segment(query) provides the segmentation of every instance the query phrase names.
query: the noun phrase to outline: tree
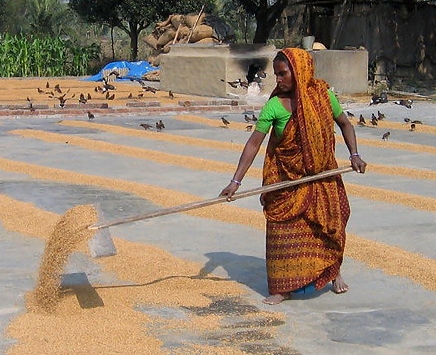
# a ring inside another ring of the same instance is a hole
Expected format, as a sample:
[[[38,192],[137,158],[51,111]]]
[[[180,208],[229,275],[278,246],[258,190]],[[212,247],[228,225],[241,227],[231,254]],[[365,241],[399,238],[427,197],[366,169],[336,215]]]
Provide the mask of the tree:
[[[78,13],[81,18],[90,23],[101,23],[107,25],[112,28],[116,27],[127,33],[130,39],[130,60],[136,61],[138,52],[138,41],[140,33],[157,21],[166,18],[172,13],[179,13],[198,12],[200,8],[198,1],[190,0],[70,0],[69,5],[72,9]],[[213,9],[213,0],[206,0],[206,9]]]
[[[237,0],[245,9],[248,13],[254,15],[256,22],[256,31],[253,39],[253,43],[266,43],[269,37],[269,35],[272,29],[276,24],[278,20],[281,16],[285,8],[287,7],[289,0]]]

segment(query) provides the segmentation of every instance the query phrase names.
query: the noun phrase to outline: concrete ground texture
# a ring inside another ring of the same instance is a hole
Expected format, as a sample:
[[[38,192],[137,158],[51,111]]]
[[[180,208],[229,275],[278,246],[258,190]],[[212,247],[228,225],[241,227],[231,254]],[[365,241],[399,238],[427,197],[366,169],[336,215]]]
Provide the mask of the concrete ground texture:
[[[36,91],[48,81],[54,86],[55,79],[25,80],[17,99],[2,97],[0,116],[0,198],[2,205],[0,216],[0,259],[2,296],[0,300],[0,351],[5,354],[106,354],[129,353],[136,341],[138,354],[332,354],[416,355],[436,353],[436,118],[434,102],[416,99],[410,109],[395,103],[398,97],[390,97],[387,103],[369,106],[369,99],[343,99],[342,104],[356,130],[360,153],[369,166],[366,174],[348,173],[343,175],[352,211],[347,230],[348,235],[342,274],[350,289],[346,294],[336,295],[329,287],[313,293],[293,295],[292,299],[275,306],[264,305],[261,301],[268,293],[266,282],[264,221],[258,195],[190,213],[178,213],[111,227],[110,232],[117,241],[117,256],[93,259],[85,248],[71,254],[63,274],[64,288],[72,284],[88,287],[97,303],[91,304],[89,293],[87,303],[68,292],[62,297],[59,314],[27,316],[26,295],[34,289],[47,235],[58,217],[76,205],[97,203],[106,221],[133,216],[187,203],[215,198],[231,179],[243,146],[250,134],[244,116],[258,115],[264,97],[244,97],[230,101],[177,94],[173,100],[166,91],[128,99],[130,92],[139,87],[136,83],[124,83],[115,95],[126,99],[102,109],[101,103],[109,103],[99,94],[98,106],[75,105],[59,110],[55,101]],[[240,191],[260,186],[263,155],[261,151],[244,180]],[[337,128],[337,156],[340,167],[347,165],[349,155]],[[145,282],[130,276],[133,271],[140,275],[156,269],[154,264],[167,271],[164,277],[154,270]],[[129,328],[122,314],[140,314],[143,318]],[[370,124],[371,115],[379,112],[386,117],[375,126]],[[96,82],[68,94],[92,91]],[[149,340],[143,344],[131,334],[136,331]],[[184,274],[187,284],[179,276],[185,266],[194,272]],[[107,293],[115,287],[117,307]],[[44,106],[34,111],[27,106],[30,101]],[[91,313],[98,314],[98,322],[88,323]],[[160,119],[166,126],[159,131],[154,126]],[[82,327],[66,327],[63,318]],[[359,114],[366,118],[366,125],[358,125]],[[228,287],[226,292],[214,292],[215,287]],[[142,270],[132,263],[142,259]],[[143,293],[131,294],[136,285]],[[91,111],[95,117],[89,121],[86,111]],[[60,339],[51,338],[56,330],[60,333]],[[242,290],[239,295],[233,288],[233,283]],[[146,131],[140,124],[148,124],[152,127]],[[176,282],[184,289],[174,291]],[[59,79],[63,88],[72,87]],[[385,132],[390,132],[388,139],[381,139]],[[42,230],[32,229],[39,222]],[[203,276],[208,283],[197,283]],[[222,116],[231,123],[223,125]],[[144,247],[154,251],[142,253]],[[410,121],[417,121],[413,130]]]

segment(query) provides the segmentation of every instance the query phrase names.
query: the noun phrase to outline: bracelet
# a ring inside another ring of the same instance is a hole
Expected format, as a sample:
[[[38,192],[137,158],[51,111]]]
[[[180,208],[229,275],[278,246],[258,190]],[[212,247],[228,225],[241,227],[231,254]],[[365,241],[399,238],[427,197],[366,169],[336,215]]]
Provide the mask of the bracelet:
[[[231,182],[237,184],[239,186],[241,186],[241,182],[234,179],[232,179]]]
[[[350,155],[349,160],[352,160],[353,157],[360,157],[360,154],[356,153],[354,153]]]

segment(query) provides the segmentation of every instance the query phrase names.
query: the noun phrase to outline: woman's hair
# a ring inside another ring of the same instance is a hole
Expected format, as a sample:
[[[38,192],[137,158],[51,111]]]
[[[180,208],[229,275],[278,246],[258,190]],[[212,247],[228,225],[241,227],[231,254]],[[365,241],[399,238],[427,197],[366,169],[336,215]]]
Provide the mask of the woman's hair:
[[[284,62],[289,63],[289,61],[285,54],[283,52],[279,51],[276,55],[274,59],[272,60],[275,61],[280,61]]]

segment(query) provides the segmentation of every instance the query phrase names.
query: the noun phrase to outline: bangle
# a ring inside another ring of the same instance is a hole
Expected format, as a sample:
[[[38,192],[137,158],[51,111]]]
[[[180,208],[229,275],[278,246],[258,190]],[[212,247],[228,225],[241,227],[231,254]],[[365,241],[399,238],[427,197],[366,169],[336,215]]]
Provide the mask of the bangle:
[[[350,160],[354,157],[360,157],[360,154],[356,153],[354,153],[350,155],[349,160]]]
[[[241,186],[241,182],[234,179],[232,179],[231,182],[237,184],[239,186]]]

